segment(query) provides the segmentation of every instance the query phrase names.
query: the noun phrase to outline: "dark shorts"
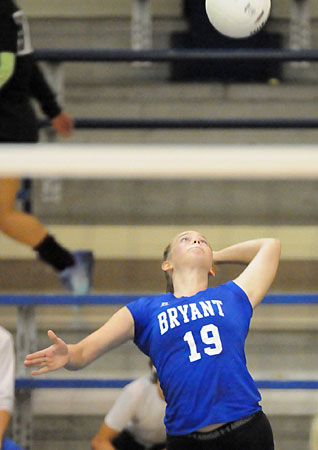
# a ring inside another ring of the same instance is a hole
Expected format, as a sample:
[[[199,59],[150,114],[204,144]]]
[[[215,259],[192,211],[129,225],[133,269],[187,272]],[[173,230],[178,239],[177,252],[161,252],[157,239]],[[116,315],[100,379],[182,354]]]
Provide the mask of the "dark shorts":
[[[116,450],[145,450],[146,447],[136,442],[132,434],[125,430],[124,430],[114,439],[112,443]],[[157,443],[159,444],[155,444],[148,450],[162,450],[166,447],[165,443]]]
[[[210,432],[195,432],[180,436],[175,436],[167,435],[167,450],[274,450],[273,433],[269,422],[265,414],[260,411],[247,418],[225,424],[219,428]]]

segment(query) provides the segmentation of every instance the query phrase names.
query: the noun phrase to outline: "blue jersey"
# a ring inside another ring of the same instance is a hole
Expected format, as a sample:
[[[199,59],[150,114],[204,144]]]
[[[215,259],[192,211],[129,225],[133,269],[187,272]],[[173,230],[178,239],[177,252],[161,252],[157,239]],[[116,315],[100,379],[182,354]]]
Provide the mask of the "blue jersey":
[[[209,425],[233,421],[257,412],[261,409],[259,402],[261,398],[256,386],[246,366],[244,347],[253,310],[248,298],[244,291],[232,281],[214,288],[208,288],[190,297],[177,298],[171,293],[158,296],[141,298],[127,305],[134,319],[135,325],[135,342],[142,352],[149,356],[155,365],[163,392],[167,403],[165,421],[167,433],[173,435],[182,435]]]

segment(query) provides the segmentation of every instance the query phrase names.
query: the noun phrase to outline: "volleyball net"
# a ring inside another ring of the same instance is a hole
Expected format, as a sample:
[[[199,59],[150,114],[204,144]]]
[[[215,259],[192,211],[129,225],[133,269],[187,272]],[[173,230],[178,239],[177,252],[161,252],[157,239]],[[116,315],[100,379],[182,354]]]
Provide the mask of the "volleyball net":
[[[0,176],[38,177],[40,178],[51,177],[81,178],[136,179],[290,179],[316,179],[318,175],[318,148],[314,145],[201,145],[140,144],[136,145],[129,144],[97,145],[76,144],[72,145],[54,144],[41,144],[36,146],[30,145],[1,145],[0,150]]]

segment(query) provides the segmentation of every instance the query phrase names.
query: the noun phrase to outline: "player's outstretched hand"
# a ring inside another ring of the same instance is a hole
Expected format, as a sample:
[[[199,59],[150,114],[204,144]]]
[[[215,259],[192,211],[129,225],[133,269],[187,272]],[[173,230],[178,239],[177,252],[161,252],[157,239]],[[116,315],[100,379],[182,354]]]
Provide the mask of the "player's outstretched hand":
[[[61,339],[57,337],[55,333],[51,330],[49,330],[48,333],[49,338],[52,340],[53,344],[45,349],[27,355],[25,360],[24,365],[28,367],[38,367],[39,369],[32,372],[32,375],[38,375],[43,374],[49,371],[53,371],[61,368],[65,366],[69,360],[69,356],[68,347],[66,343]]]

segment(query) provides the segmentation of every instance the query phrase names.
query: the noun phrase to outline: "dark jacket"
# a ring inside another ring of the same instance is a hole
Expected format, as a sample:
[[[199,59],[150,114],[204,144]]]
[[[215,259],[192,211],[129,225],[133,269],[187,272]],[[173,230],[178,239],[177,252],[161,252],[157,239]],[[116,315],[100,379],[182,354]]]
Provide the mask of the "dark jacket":
[[[36,99],[39,103],[43,112],[51,119],[55,117],[61,112],[61,108],[56,101],[54,93],[46,81],[39,67],[34,58],[27,19],[23,12],[10,0],[0,0],[0,51],[11,52],[15,53],[16,57],[15,69],[12,76],[0,90],[0,142],[38,142],[38,123],[31,102],[32,98]]]

